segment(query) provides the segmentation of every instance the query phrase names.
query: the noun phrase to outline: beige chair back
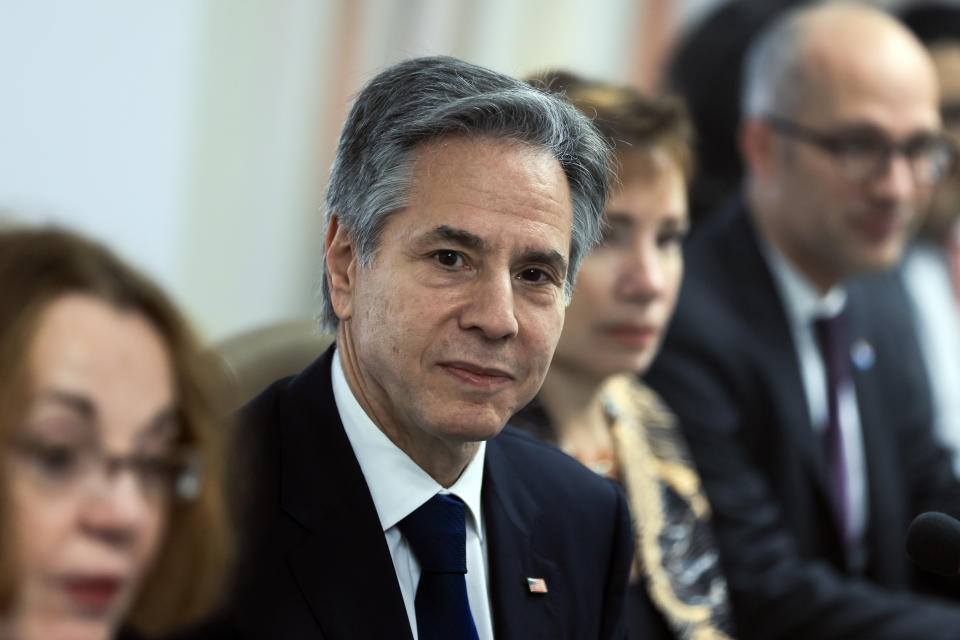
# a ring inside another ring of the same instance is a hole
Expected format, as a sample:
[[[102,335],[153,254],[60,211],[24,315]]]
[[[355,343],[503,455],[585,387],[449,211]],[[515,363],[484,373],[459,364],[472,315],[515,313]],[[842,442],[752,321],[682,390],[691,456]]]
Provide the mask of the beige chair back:
[[[226,377],[226,396],[230,410],[240,407],[277,379],[299,373],[323,352],[333,341],[334,335],[319,333],[316,320],[304,318],[275,324],[251,330],[222,341],[216,348],[223,360]]]

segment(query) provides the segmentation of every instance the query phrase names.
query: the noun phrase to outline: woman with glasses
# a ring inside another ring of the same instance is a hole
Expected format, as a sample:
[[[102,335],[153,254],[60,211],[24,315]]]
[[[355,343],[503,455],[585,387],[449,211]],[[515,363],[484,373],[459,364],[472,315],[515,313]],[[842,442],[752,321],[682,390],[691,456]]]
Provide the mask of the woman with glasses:
[[[603,240],[582,261],[556,353],[539,395],[510,423],[558,446],[598,473],[618,481],[625,489],[635,525],[636,552],[629,606],[629,636],[637,638],[717,639],[730,637],[731,621],[726,589],[710,527],[710,509],[675,419],[637,376],[646,370],[656,354],[675,305],[683,271],[682,242],[688,227],[686,188],[692,172],[691,127],[683,104],[672,99],[646,97],[629,88],[585,80],[563,71],[534,78],[531,83],[564,94],[573,105],[588,115],[613,147],[617,179],[604,213],[606,230]]]
[[[205,614],[218,594],[228,549],[220,484],[211,365],[180,316],[161,291],[96,244],[59,230],[0,230],[0,638],[18,640],[97,639],[166,633]]]

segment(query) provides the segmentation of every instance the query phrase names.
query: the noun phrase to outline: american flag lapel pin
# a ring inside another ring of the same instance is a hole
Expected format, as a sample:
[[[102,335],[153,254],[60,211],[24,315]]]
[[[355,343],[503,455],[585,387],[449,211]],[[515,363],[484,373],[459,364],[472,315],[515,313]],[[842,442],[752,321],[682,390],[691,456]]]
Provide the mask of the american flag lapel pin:
[[[548,593],[547,585],[544,579],[528,577],[526,580],[528,588],[531,593],[544,594]]]

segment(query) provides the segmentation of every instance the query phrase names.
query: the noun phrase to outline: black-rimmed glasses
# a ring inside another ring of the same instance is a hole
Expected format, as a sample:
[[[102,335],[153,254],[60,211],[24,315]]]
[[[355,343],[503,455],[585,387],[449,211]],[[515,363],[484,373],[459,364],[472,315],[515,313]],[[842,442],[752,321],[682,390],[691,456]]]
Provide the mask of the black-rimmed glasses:
[[[866,181],[882,176],[889,170],[890,162],[895,154],[901,154],[908,162],[914,177],[918,182],[929,185],[935,183],[947,173],[956,160],[956,149],[944,136],[930,133],[919,134],[899,143],[894,142],[878,131],[870,128],[861,128],[835,132],[820,131],[790,120],[768,115],[765,120],[773,130],[781,134],[805,141],[832,155],[847,178],[857,181]]]

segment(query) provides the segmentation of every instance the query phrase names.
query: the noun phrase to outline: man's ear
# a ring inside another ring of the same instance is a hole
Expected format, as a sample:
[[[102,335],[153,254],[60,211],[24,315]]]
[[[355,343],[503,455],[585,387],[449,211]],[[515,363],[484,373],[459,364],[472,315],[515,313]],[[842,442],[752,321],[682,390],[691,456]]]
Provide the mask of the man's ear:
[[[776,170],[775,144],[774,133],[767,123],[758,118],[747,118],[740,126],[738,134],[738,140],[741,153],[747,172],[751,175],[761,177],[767,177]]]
[[[335,214],[330,217],[325,240],[325,261],[327,282],[330,294],[330,300],[335,313],[340,321],[348,320],[352,315],[357,260],[352,238],[349,232],[339,224],[339,217]]]

